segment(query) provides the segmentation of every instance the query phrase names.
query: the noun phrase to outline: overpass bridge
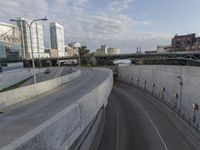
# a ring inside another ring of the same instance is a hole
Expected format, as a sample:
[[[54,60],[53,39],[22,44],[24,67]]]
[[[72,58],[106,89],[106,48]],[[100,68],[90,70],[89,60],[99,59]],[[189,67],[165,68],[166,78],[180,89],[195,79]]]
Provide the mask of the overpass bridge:
[[[107,55],[91,56],[83,57],[83,59],[92,59],[90,60],[94,62],[92,63],[101,64],[105,64],[105,62],[123,59],[129,59],[133,62],[134,62],[141,59],[154,60],[167,60],[171,61],[175,60],[180,61],[187,61],[191,62],[200,63],[200,52],[171,52],[169,53],[164,53],[146,54],[138,54],[134,53],[130,54],[123,54],[111,55]],[[45,58],[35,59],[36,66],[39,66],[40,64],[40,63],[44,65],[53,65],[53,66],[57,65],[58,60],[59,61],[62,63],[63,63],[70,60],[76,62],[73,64],[77,65],[79,62],[79,56],[72,56],[74,57],[69,57],[51,58]],[[27,66],[31,66],[32,63],[31,60],[23,60],[17,59],[19,60],[12,60],[2,59],[1,58],[0,63],[12,62],[15,61],[19,62],[20,61],[24,61],[26,65]]]
[[[111,55],[107,55],[97,56],[95,57],[97,62],[100,63],[111,60],[111,61],[123,59],[130,59],[133,63],[135,60],[144,59],[148,59],[157,60],[155,59],[162,60],[180,60],[189,61],[200,62],[200,52],[175,52],[173,53],[164,53],[146,54],[127,54]]]

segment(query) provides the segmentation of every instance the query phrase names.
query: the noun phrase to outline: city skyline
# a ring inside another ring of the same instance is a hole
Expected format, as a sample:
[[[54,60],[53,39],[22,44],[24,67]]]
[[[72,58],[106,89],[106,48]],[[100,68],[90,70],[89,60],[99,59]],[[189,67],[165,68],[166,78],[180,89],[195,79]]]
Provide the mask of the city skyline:
[[[30,7],[32,5],[32,1],[28,0],[24,2],[21,0],[17,1],[11,0],[9,1],[1,1],[0,3],[2,7],[0,21],[9,23],[9,18],[16,18],[20,16],[32,19],[43,16],[47,16],[51,22],[58,22],[65,27],[65,31],[66,43],[77,41],[87,46],[92,50],[96,50],[101,44],[107,44],[113,47],[117,47],[121,49],[123,53],[127,53],[135,52],[137,46],[141,46],[143,51],[155,49],[157,45],[168,44],[171,42],[171,38],[176,34],[198,33],[200,30],[200,23],[197,19],[200,12],[198,8],[200,3],[198,0],[194,0],[193,3],[185,0],[181,1],[176,0],[174,1],[171,0],[167,1],[152,0],[150,3],[143,0],[123,0],[119,1],[97,0],[96,1],[90,0],[79,0],[75,2],[71,0],[63,1],[54,1],[40,0],[34,2],[34,6]],[[44,23],[44,29],[45,47],[50,47],[50,37],[48,23]]]

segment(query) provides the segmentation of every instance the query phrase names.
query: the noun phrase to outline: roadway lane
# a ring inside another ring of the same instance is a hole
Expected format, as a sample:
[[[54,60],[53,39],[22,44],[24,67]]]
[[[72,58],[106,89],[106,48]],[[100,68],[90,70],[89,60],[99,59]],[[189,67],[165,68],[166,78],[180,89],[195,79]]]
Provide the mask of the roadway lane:
[[[147,97],[145,93],[137,89],[132,88],[125,84],[120,83],[115,85],[109,99],[109,107],[106,116],[106,122],[104,131],[100,145],[98,150],[199,150],[199,140],[190,133],[187,133],[184,125],[174,119],[173,115],[171,114],[164,108],[154,101],[151,97]],[[109,132],[114,129],[112,128],[116,128],[115,132]],[[113,112],[114,113],[113,117],[110,117]],[[112,119],[115,118],[116,122]]]
[[[91,70],[82,70],[82,73],[80,77],[51,91],[44,94],[36,97],[28,101],[11,106],[1,110],[0,111],[5,112],[0,114],[0,149],[17,138],[20,137],[26,133],[44,122],[76,101],[81,97],[86,94],[93,89],[103,81],[105,80],[108,75],[103,72]]]
[[[67,67],[49,67],[50,71],[50,73],[49,74],[45,74],[44,71],[40,73],[36,74],[36,79],[37,83],[45,81],[56,78],[62,75],[65,75],[69,73],[69,71],[66,71],[71,69]],[[33,84],[34,82],[33,76],[32,78],[31,78],[20,86],[21,87]]]

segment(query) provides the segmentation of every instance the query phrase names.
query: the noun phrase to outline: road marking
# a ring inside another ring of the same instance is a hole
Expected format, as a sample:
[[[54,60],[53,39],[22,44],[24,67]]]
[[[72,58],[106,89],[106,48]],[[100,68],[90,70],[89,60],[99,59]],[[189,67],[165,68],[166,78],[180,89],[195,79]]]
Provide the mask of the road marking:
[[[150,121],[156,131],[162,142],[165,148],[165,150],[169,150],[168,149],[165,142],[164,141],[158,129],[153,121],[149,115],[145,110],[143,106],[138,102],[137,101],[138,104],[145,114]]]
[[[145,110],[143,106],[137,101],[135,101],[143,111],[147,117],[149,119],[155,130],[161,140],[162,144],[163,143],[165,150],[169,150],[168,149],[165,142],[164,141],[160,133],[155,124],[151,118]],[[128,95],[128,97],[132,98],[131,95],[129,95],[129,93],[126,93],[126,95]]]

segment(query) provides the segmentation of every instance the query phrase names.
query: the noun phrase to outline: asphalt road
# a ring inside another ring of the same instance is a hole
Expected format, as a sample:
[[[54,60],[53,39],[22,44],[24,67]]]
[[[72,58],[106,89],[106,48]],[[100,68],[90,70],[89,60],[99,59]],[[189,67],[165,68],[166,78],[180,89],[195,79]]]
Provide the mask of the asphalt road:
[[[117,83],[113,89],[109,99],[106,116],[106,121],[101,142],[98,150],[200,150],[200,143],[199,139],[192,134],[184,125],[175,119],[173,115],[160,105],[154,101],[151,97],[147,97],[146,93],[134,88],[132,88],[128,85],[121,83]]]
[[[57,78],[57,77],[65,75],[71,73],[70,68],[68,67],[49,67],[50,71],[50,73],[48,74],[46,74],[43,72],[36,74],[36,79],[37,83],[41,82],[55,78]],[[20,86],[21,87],[33,84],[34,82],[33,76],[32,78],[31,78]]]
[[[86,94],[97,86],[101,83],[106,79],[108,75],[104,72],[91,70],[83,70],[80,77],[61,86],[51,91],[44,94],[31,99],[25,102],[20,103],[0,110],[0,117],[0,149],[13,141],[17,138],[22,136],[34,128],[38,126],[67,107],[76,101],[81,97]]]

